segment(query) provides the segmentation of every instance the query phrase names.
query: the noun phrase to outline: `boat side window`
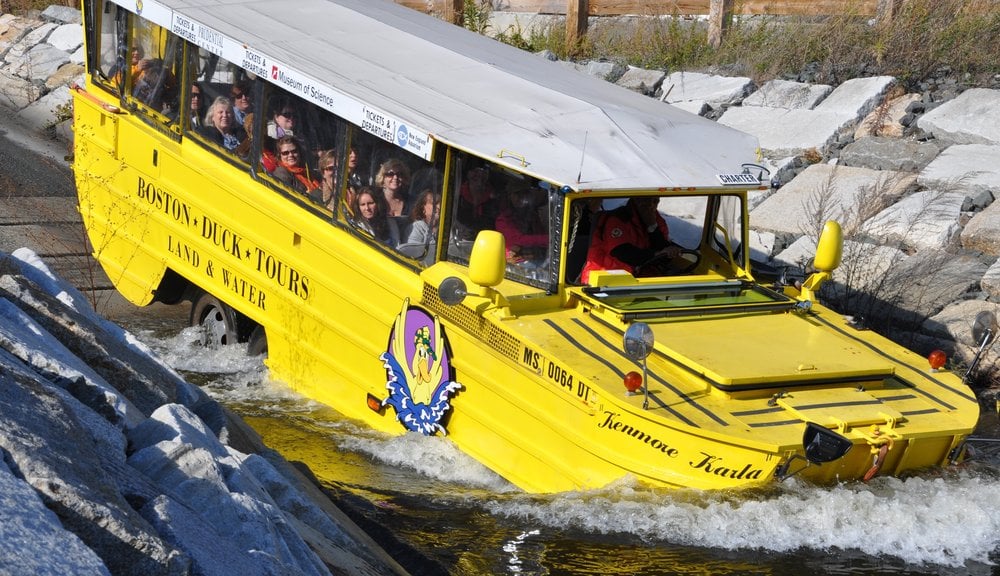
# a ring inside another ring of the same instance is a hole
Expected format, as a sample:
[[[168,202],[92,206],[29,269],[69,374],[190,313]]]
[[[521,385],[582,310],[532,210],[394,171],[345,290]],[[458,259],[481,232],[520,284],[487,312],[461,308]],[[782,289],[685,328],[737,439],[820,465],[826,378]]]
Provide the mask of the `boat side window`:
[[[330,155],[337,155],[339,120],[332,114],[280,88],[268,85],[263,95],[264,105],[260,108],[263,119],[255,122],[257,134],[253,137],[260,140],[260,159],[258,172],[266,180],[300,200],[329,212],[334,204],[333,172],[330,179],[324,179],[322,167],[331,165]]]
[[[127,57],[124,67],[126,92],[125,100],[137,114],[157,125],[165,125],[174,128],[178,125],[179,109],[179,82],[184,42],[168,30],[138,16],[130,18],[131,26]]]
[[[534,179],[481,158],[463,153],[456,153],[452,168],[453,196],[448,221],[448,260],[467,264],[476,235],[482,230],[496,230],[504,235],[507,259],[507,277],[533,285],[549,287],[558,257],[554,257],[552,239],[558,235],[558,229],[550,217],[553,200],[561,207],[561,199],[556,200],[547,187]]]
[[[719,197],[717,207],[714,216],[712,248],[726,261],[730,260],[730,255],[737,266],[745,267],[747,254],[742,248],[743,232],[743,208],[742,199],[737,195]]]
[[[442,170],[436,165],[352,124],[349,130],[350,135],[343,178],[343,186],[338,218],[366,236],[374,236],[379,243],[394,249],[402,255],[425,263],[434,259],[436,240],[436,234],[428,222],[416,226],[421,233],[411,243],[410,236],[414,229],[417,199],[429,191],[440,196],[442,184]],[[363,199],[365,206],[359,205],[359,199]],[[376,204],[372,215],[371,203]]]
[[[92,11],[87,20],[87,36],[89,65],[93,81],[113,93],[121,94],[124,88],[127,50],[127,26],[128,12],[109,0],[87,3],[87,8]]]
[[[252,107],[241,113],[233,96],[234,92],[246,92],[249,96],[240,100],[241,104],[251,102],[254,84],[245,71],[231,63],[192,44],[188,44],[188,58],[187,75],[181,86],[182,100],[186,105],[182,106],[181,114],[186,136],[195,138],[230,161],[246,164],[250,158],[253,115]]]

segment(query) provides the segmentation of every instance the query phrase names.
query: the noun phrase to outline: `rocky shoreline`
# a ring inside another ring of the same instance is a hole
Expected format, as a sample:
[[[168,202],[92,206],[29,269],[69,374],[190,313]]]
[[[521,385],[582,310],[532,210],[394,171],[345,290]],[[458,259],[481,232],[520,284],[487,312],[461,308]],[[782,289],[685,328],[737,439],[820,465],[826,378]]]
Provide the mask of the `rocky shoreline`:
[[[54,276],[30,250],[0,256],[0,415],[0,487],[0,574],[131,574],[135,576],[201,574],[357,574],[382,575],[406,573],[293,466],[264,444],[241,420],[162,363],[132,335],[97,315],[80,292]]]

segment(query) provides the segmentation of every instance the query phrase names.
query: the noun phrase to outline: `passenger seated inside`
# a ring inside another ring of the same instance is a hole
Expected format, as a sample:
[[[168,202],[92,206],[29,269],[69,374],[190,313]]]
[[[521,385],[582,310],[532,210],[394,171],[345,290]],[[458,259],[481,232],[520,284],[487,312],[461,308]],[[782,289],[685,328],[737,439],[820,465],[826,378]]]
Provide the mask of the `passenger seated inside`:
[[[495,229],[504,235],[508,263],[519,264],[527,261],[538,262],[546,259],[549,240],[547,212],[547,196],[545,190],[520,183],[514,183],[514,187],[508,194],[508,203],[496,219]]]
[[[232,102],[227,98],[219,96],[213,102],[205,116],[204,125],[199,131],[204,137],[213,143],[231,152],[235,151],[246,138],[247,134],[241,125],[237,124],[232,109]]]
[[[658,260],[675,258],[681,254],[681,247],[670,242],[668,228],[665,220],[657,209],[659,197],[633,197],[623,206],[602,214],[593,230],[593,235],[581,278],[582,283],[588,283],[590,271],[620,269],[637,276],[657,276],[662,270],[644,269],[643,266]]]
[[[196,130],[204,127],[203,117],[205,113],[203,97],[199,83],[192,83],[190,91],[190,125],[192,129]]]
[[[133,96],[151,108],[159,112],[167,113],[171,111],[176,99],[176,82],[171,71],[165,68],[163,60],[159,59],[144,59],[139,62],[137,72],[133,79]]]
[[[406,216],[409,210],[409,198],[407,192],[410,180],[410,172],[405,163],[398,159],[392,157],[381,164],[376,175],[375,185],[380,187],[383,193],[389,216],[395,217]]]
[[[433,264],[440,210],[440,196],[428,188],[416,196],[409,218],[409,228],[404,235],[406,240],[398,246],[398,250],[408,257],[422,259],[427,265]]]
[[[399,243],[399,231],[394,219],[387,217],[383,194],[375,192],[371,187],[363,187],[355,197],[354,212],[357,216],[352,222],[356,227],[370,235],[378,241],[392,248],[396,247]]]
[[[327,150],[320,155],[318,164],[321,175],[320,187],[310,193],[310,198],[314,201],[332,210],[335,194],[335,185],[337,173],[337,157],[335,152],[331,150]]]
[[[300,193],[307,194],[320,187],[319,181],[314,178],[309,167],[304,163],[304,153],[297,139],[292,136],[283,136],[277,140],[278,164],[272,174],[276,179]]]
[[[468,170],[460,188],[456,217],[457,223],[456,237],[462,240],[473,240],[480,230],[494,229],[500,210],[499,201],[490,182],[489,171],[486,167],[477,166]]]
[[[267,133],[271,138],[278,139],[284,136],[291,136],[296,134],[297,113],[293,105],[292,98],[283,94],[279,94],[271,99],[269,109],[271,112],[272,117],[267,126]]]
[[[362,174],[359,165],[359,152],[357,146],[352,144],[349,149],[348,156],[347,165],[348,173],[347,178],[349,187],[353,188],[355,192],[367,183],[367,176]]]
[[[237,123],[242,126],[245,123],[247,115],[252,112],[252,84],[248,81],[244,80],[236,83],[231,87],[230,94],[230,98],[233,104],[232,109]]]

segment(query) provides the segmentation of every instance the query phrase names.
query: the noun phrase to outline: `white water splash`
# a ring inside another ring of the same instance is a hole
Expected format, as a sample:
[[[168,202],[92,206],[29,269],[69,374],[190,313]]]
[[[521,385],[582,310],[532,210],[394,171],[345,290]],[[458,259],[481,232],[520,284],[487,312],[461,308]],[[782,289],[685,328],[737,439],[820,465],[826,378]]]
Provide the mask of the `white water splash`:
[[[856,549],[870,555],[896,557],[908,563],[960,566],[970,562],[989,564],[989,554],[1000,546],[1000,516],[996,510],[1000,499],[1000,482],[976,474],[962,473],[949,478],[879,478],[871,483],[821,487],[792,484],[783,485],[770,495],[682,491],[670,492],[623,486],[597,492],[560,494],[549,499],[519,499],[489,502],[486,508],[496,515],[530,519],[549,527],[572,528],[599,534],[617,533],[638,535],[646,541],[737,550],[762,550],[785,552],[801,549]]]

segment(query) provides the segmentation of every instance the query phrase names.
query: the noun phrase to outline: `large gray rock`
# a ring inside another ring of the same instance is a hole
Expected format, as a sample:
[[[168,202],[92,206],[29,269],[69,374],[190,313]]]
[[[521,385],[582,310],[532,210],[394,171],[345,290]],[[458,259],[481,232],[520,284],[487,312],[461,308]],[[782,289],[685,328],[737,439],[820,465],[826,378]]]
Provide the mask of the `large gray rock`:
[[[862,118],[873,110],[884,98],[887,91],[896,83],[896,78],[889,76],[858,78],[847,80],[838,86],[813,109],[820,111],[837,113],[856,119]]]
[[[62,66],[70,61],[69,53],[47,44],[36,44],[22,56],[11,60],[8,68],[13,74],[22,78],[43,83],[47,77],[53,74]]]
[[[83,37],[82,26],[78,23],[60,25],[50,33],[47,39],[47,43],[55,48],[63,51],[69,53],[76,51],[83,44]]]
[[[193,405],[204,396],[181,379],[176,373],[126,345],[124,333],[119,330],[115,333],[109,331],[110,326],[105,323],[95,323],[90,317],[70,309],[25,278],[8,274],[0,278],[0,294],[18,303],[21,309],[52,334],[77,357],[93,367],[103,380],[114,383],[118,391],[145,415],[150,415],[159,405],[183,400]]]
[[[44,20],[64,24],[74,24],[79,25],[82,21],[80,9],[67,6],[53,4],[49,6],[42,12],[41,17]]]
[[[755,207],[751,213],[751,224],[757,229],[796,234],[817,234],[826,220],[839,220],[848,236],[860,230],[863,221],[890,205],[905,194],[914,184],[915,176],[907,173],[817,164],[809,167],[793,180]]]
[[[1000,202],[993,202],[990,206],[976,215],[966,224],[961,234],[961,245],[965,248],[970,250],[979,251],[992,256],[1000,256]]]
[[[32,81],[17,77],[0,70],[0,105],[13,110],[18,110],[22,109],[38,99],[42,93],[42,89]]]
[[[615,83],[619,86],[635,91],[648,96],[654,95],[661,86],[666,75],[663,71],[651,70],[630,66]]]
[[[787,156],[798,156],[810,150],[822,153],[837,140],[839,134],[857,120],[855,116],[847,116],[840,112],[762,107],[756,106],[735,106],[727,109],[719,119],[719,123],[756,136],[765,155],[772,158]]]
[[[79,423],[63,400],[49,391],[38,381],[15,380],[5,371],[0,371],[0,412],[5,423],[0,429],[0,445],[15,474],[33,487],[48,508],[56,513],[64,527],[71,531],[101,558],[111,573],[125,575],[182,575],[188,573],[189,561],[187,557],[162,541],[148,523],[122,498],[114,482],[104,471],[101,460],[90,442],[82,441],[91,435]]]
[[[0,457],[0,574],[29,574],[37,576],[64,576],[111,575],[107,568],[98,556],[71,532],[65,530],[54,513],[46,508],[30,486],[14,476],[5,462]],[[52,563],[51,558],[61,558],[58,564]]]
[[[917,121],[917,126],[947,144],[1000,144],[1000,90],[974,88],[965,91],[953,100],[947,101],[923,115]]]
[[[144,518],[171,544],[188,552],[192,560],[193,571],[197,574],[207,576],[228,576],[234,574],[245,576],[262,576],[267,574],[261,564],[253,559],[242,549],[204,520],[201,516],[168,497],[161,495],[146,504],[140,511]]]
[[[840,164],[847,166],[861,167],[876,170],[891,170],[909,172],[917,172],[929,164],[940,152],[939,148],[932,143],[886,137],[866,137],[854,141],[843,148],[839,155]]]
[[[961,192],[971,196],[984,192],[1000,192],[1000,145],[986,144],[952,145],[944,150],[919,173],[918,184],[925,187]]]
[[[882,211],[866,223],[865,228],[869,234],[888,244],[894,244],[919,249],[936,249],[948,247],[957,236],[961,229],[962,208],[966,201],[966,195],[954,192],[943,192],[932,190],[924,190],[912,194]]]
[[[66,107],[72,98],[71,93],[67,86],[63,85],[51,91],[23,109],[20,115],[20,120],[29,126],[46,127],[54,126],[61,115],[65,116],[68,111],[59,107]],[[49,77],[58,74],[54,71]]]
[[[727,107],[742,100],[756,88],[751,79],[744,77],[729,77],[693,72],[675,72],[670,74],[663,79],[661,100],[670,104],[688,101],[703,102],[714,108]]]
[[[108,383],[89,366],[82,362],[55,338],[36,323],[8,299],[0,297],[0,349],[17,359],[26,367],[51,384],[67,390],[83,404],[119,428],[135,424],[141,416],[138,410],[125,399]],[[10,276],[2,276],[0,281],[9,280]]]
[[[758,106],[789,109],[812,109],[833,91],[833,86],[821,84],[812,84],[776,79],[767,82],[756,91],[745,98],[742,103],[743,106]]]

